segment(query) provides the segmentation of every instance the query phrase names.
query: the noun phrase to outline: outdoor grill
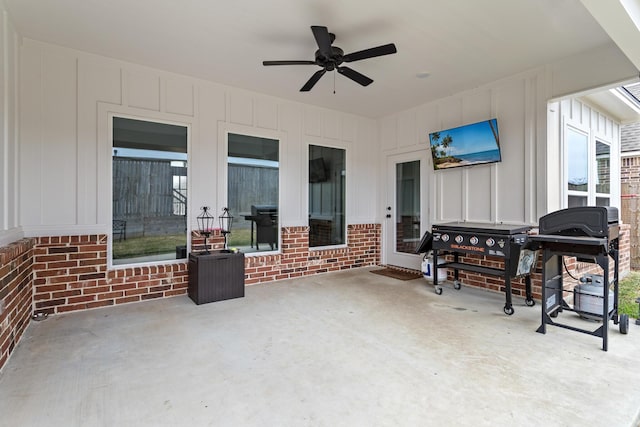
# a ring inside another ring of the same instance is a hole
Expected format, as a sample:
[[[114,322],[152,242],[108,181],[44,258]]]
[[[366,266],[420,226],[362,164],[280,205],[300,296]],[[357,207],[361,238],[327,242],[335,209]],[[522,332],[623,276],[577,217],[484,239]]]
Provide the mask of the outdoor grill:
[[[535,252],[522,249],[528,239],[528,232],[533,227],[524,225],[496,224],[490,224],[466,222],[454,222],[434,225],[432,227],[433,240],[432,245],[434,271],[442,267],[452,268],[454,273],[454,289],[460,289],[459,270],[465,270],[504,278],[506,300],[503,312],[511,316],[514,312],[511,293],[511,277],[525,276],[526,303],[529,307],[535,305],[532,295],[531,288],[530,271],[535,262]],[[461,262],[460,254],[473,254],[482,256],[502,258],[504,262],[504,269],[497,268]],[[444,253],[453,254],[453,261],[438,262],[439,257]],[[435,293],[442,294],[442,287],[438,285],[437,274],[434,274]]]
[[[628,315],[618,315],[619,239],[618,209],[614,207],[603,207],[585,206],[565,209],[550,213],[539,219],[539,234],[530,238],[531,248],[543,250],[542,263],[542,323],[536,332],[545,333],[547,324],[602,337],[604,351],[608,349],[608,321],[613,319],[615,324],[619,323],[621,333],[627,333],[628,323]],[[580,284],[569,290],[565,290],[565,256],[575,257],[578,261],[597,264],[602,269],[602,275],[586,274],[579,279]],[[564,310],[576,312],[581,316],[602,321],[602,325],[595,330],[590,330],[552,320]],[[574,295],[574,305],[572,306],[564,300],[566,295]],[[613,275],[610,274],[610,263],[613,264]],[[611,286],[613,290],[610,296]]]

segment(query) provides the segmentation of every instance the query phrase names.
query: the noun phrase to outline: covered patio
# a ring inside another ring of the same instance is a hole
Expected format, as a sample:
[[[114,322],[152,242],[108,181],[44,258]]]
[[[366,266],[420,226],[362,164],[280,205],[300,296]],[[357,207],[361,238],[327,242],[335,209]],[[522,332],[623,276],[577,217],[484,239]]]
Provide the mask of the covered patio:
[[[447,285],[440,296],[423,278],[404,281],[369,273],[375,266],[246,287],[246,297],[197,306],[186,296],[57,315],[30,325],[0,377],[0,425],[129,426],[186,425],[190,426],[411,425],[493,426],[498,425],[557,426],[638,426],[640,411],[639,327],[632,324],[628,335],[622,335],[611,322],[608,353],[601,350],[601,339],[558,328],[549,327],[546,336],[535,332],[540,323],[540,306],[527,307],[522,299],[515,298],[515,315],[507,316],[502,312],[503,294],[465,287],[458,291]]]

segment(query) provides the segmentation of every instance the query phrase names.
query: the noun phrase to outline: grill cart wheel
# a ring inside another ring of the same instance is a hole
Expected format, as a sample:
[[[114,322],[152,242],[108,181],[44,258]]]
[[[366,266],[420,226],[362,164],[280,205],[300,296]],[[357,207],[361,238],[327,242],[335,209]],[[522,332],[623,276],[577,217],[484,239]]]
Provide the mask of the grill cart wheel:
[[[461,283],[457,280],[455,280],[454,283],[454,289],[459,290],[461,289]]]
[[[508,315],[512,315],[514,314],[514,310],[513,307],[504,305],[506,306],[504,308],[504,313]]]
[[[434,289],[436,294],[439,295],[441,295],[443,291],[442,287],[439,286]]]
[[[628,334],[629,318],[627,314],[621,314],[619,317],[619,325],[620,333],[623,334]]]
[[[531,307],[535,306],[535,300],[531,299],[526,299],[525,302],[527,306]]]

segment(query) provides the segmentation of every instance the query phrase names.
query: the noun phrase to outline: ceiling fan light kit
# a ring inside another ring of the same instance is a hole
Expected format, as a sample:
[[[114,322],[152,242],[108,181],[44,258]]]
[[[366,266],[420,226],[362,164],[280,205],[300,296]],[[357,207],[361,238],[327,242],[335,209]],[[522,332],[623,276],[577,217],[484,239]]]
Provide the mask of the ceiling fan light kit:
[[[287,60],[263,61],[263,66],[284,65],[317,65],[323,68],[313,74],[300,90],[302,92],[310,91],[314,86],[327,71],[335,71],[363,86],[367,86],[374,81],[370,78],[342,64],[395,53],[397,52],[396,46],[392,43],[363,50],[344,55],[343,49],[332,45],[335,39],[335,35],[329,32],[326,26],[310,26],[319,49],[315,53],[315,60]]]

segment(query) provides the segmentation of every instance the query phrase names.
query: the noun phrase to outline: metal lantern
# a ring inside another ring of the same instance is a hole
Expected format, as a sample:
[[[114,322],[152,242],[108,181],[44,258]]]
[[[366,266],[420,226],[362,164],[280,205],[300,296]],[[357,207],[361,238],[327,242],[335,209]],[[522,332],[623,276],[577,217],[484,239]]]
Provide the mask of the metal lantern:
[[[207,242],[207,238],[211,236],[213,227],[215,222],[215,219],[209,212],[210,207],[206,206],[201,207],[202,212],[197,218],[198,228],[199,232],[204,238],[204,244],[206,253],[209,253]]]
[[[224,239],[224,250],[228,250],[227,243],[227,235],[231,233],[231,229],[233,221],[233,216],[230,215],[228,207],[223,207],[223,214],[218,217],[221,231],[223,235]]]

